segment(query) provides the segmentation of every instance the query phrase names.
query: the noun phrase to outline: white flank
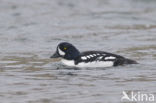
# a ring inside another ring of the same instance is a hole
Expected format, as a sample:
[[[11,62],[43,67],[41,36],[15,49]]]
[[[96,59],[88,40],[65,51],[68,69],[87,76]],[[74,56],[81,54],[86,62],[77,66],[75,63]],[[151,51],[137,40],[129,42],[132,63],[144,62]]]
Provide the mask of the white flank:
[[[80,64],[74,66],[78,67],[109,67],[113,66],[114,63],[111,61],[96,61],[98,62],[95,61],[93,62],[84,63],[86,62],[82,63],[78,63]]]
[[[61,60],[63,64],[69,66],[82,67],[109,67],[113,66],[114,63],[111,61],[97,61],[85,63],[85,62],[80,63],[76,65],[75,66],[74,60],[67,60],[63,59]]]
[[[116,57],[111,56],[109,57],[105,57],[105,60],[111,59],[115,59]]]
[[[64,53],[58,46],[58,51],[61,56],[64,56],[65,55],[65,51]]]
[[[87,56],[85,57],[90,58],[90,56]]]
[[[87,57],[83,56],[80,58],[83,60],[87,60]]]
[[[62,59],[61,62],[66,65],[69,66],[75,66],[74,60],[70,60]]]

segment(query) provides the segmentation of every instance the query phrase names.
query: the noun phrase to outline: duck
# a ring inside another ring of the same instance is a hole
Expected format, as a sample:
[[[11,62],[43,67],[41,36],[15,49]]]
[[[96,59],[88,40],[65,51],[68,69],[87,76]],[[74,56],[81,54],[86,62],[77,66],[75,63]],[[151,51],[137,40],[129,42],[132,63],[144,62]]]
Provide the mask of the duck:
[[[90,67],[88,68],[93,67],[110,67],[123,65],[132,64],[139,64],[134,60],[132,60],[119,55],[103,51],[88,51],[80,52],[75,46],[70,43],[66,42],[62,42],[57,45],[56,52],[49,58],[61,58],[61,63],[62,61],[63,65],[75,67]]]

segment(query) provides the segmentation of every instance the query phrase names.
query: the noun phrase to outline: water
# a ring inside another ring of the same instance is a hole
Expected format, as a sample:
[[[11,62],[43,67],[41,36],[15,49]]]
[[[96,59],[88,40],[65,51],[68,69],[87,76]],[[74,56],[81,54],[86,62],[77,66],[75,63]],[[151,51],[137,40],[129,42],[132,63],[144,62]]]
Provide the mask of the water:
[[[1,0],[0,3],[0,78],[0,103],[76,103],[121,103],[122,91],[139,91],[145,93],[151,93],[156,95],[156,86],[155,88],[156,80],[156,28],[156,0],[77,0],[35,0],[31,1],[21,0]],[[89,50],[101,50],[119,54],[132,59],[136,60],[141,64],[106,68],[71,68],[60,65],[57,61],[60,60],[53,60],[49,58],[55,51],[57,44],[63,41],[67,41],[73,44],[82,51]]]

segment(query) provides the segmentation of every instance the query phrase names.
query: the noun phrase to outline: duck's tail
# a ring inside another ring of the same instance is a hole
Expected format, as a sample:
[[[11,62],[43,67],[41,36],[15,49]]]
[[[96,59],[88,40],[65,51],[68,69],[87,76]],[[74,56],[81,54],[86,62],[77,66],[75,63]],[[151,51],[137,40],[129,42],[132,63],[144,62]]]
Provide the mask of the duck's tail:
[[[128,59],[126,57],[124,65],[125,64],[137,64],[139,63],[134,60]]]

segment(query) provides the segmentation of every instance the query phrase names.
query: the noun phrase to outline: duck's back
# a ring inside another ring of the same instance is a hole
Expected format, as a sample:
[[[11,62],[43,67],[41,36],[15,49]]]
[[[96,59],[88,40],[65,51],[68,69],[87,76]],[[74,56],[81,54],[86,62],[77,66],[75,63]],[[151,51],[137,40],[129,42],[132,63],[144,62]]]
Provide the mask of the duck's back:
[[[100,51],[85,51],[87,52],[83,52],[79,55],[81,56],[76,60],[75,61],[75,65],[78,67],[105,67],[116,66],[126,64],[136,64],[136,61],[125,58],[119,55],[114,54],[106,52]]]

